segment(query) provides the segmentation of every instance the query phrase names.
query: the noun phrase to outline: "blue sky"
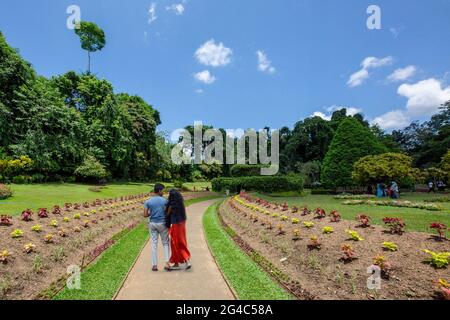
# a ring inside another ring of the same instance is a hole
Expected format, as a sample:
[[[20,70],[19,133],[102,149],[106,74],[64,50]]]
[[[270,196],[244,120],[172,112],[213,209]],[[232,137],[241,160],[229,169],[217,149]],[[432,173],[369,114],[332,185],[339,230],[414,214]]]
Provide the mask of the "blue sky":
[[[227,129],[293,126],[298,120],[316,114],[326,118],[335,109],[344,106],[363,112],[366,117],[389,130],[406,125],[411,120],[429,118],[441,103],[450,99],[450,0],[385,1],[375,0],[169,0],[142,1],[93,0],[1,0],[0,5],[0,29],[12,46],[19,49],[24,58],[31,62],[40,75],[51,76],[72,70],[85,71],[87,63],[87,57],[73,31],[66,28],[67,7],[72,4],[80,6],[82,20],[93,21],[106,31],[107,44],[104,50],[93,55],[92,72],[112,82],[116,91],[140,95],[161,112],[163,123],[160,129],[170,131],[198,121]],[[369,30],[366,25],[367,9],[373,3],[381,8],[381,30]]]

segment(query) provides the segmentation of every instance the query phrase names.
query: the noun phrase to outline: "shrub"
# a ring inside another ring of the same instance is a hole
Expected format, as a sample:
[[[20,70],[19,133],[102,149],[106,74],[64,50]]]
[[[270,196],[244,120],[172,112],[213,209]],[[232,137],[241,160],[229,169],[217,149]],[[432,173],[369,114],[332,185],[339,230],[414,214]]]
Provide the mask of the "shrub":
[[[31,227],[31,230],[38,233],[42,231],[42,227],[39,225],[35,225]]]
[[[335,210],[334,210],[330,212],[330,217],[331,217],[330,221],[332,222],[336,222],[336,223],[340,221],[341,220],[341,216],[339,212]]]
[[[304,227],[308,229],[310,229],[314,227],[314,223],[312,222],[303,222]]]
[[[292,239],[295,241],[300,240],[300,230],[298,229],[294,229],[293,231],[293,235]]]
[[[363,214],[359,214],[361,215],[356,216],[356,221],[358,221],[362,224],[360,226],[364,228],[370,227],[370,222],[371,218],[368,216]]]
[[[101,180],[108,177],[108,173],[105,168],[95,157],[91,156],[87,156],[84,160],[81,166],[80,166],[74,171],[74,175],[84,181],[93,181],[97,183]]]
[[[18,238],[23,237],[24,232],[20,229],[16,229],[11,233],[11,237],[14,238]]]
[[[78,213],[76,214],[74,214],[73,218],[77,220],[81,219],[81,215]]]
[[[33,243],[29,243],[24,245],[24,249],[25,253],[29,254],[35,251],[36,247]]]
[[[239,192],[242,190],[263,192],[270,193],[274,192],[295,191],[301,192],[303,189],[303,181],[300,177],[282,176],[257,176],[253,177],[227,178],[216,178],[212,180],[212,187],[214,191],[221,192],[228,190],[231,192]]]
[[[4,264],[7,264],[10,256],[10,254],[8,250],[2,250],[4,251],[0,252],[0,262]]]
[[[323,233],[326,234],[330,234],[334,232],[334,229],[332,227],[326,226],[324,227],[323,228]]]
[[[396,244],[392,242],[383,242],[383,249],[385,250],[394,252],[398,250],[398,248],[397,244]]]
[[[445,268],[448,266],[450,258],[450,252],[441,252],[441,253],[428,250],[422,250],[426,253],[430,255],[430,258],[426,259],[425,261],[429,263],[431,265],[437,268]]]
[[[315,212],[316,218],[321,219],[326,217],[326,213],[324,209],[320,208],[316,208]]]
[[[267,168],[270,166],[264,165],[246,165],[236,164],[231,167],[230,173],[232,177],[242,177],[257,176],[261,176],[261,169],[263,168]]]
[[[341,247],[341,250],[344,255],[342,259],[342,260],[347,261],[347,262],[352,260],[355,259],[355,252],[351,245],[347,244],[343,244]]]
[[[58,221],[57,220],[53,220],[50,222],[50,226],[54,227],[54,228],[58,227]]]
[[[298,224],[299,223],[299,219],[296,218],[292,218],[292,224]]]
[[[308,244],[308,249],[311,250],[315,250],[313,249],[320,250],[322,245],[320,242],[319,238],[316,236],[312,236]]]
[[[365,240],[358,234],[358,232],[351,230],[346,230],[346,232],[350,237],[351,240],[357,241],[361,241]]]
[[[27,222],[32,221],[32,217],[33,213],[32,210],[28,209],[26,210],[24,210],[21,215],[22,219],[22,220]]]
[[[12,225],[12,217],[7,215],[1,215],[0,218],[0,226],[8,226]]]
[[[8,198],[12,196],[13,194],[12,190],[11,189],[8,185],[2,184],[0,184],[0,200]]]
[[[61,210],[60,206],[56,205],[55,205],[52,210],[52,213],[55,215],[59,215],[61,214]]]
[[[384,219],[383,217],[383,222],[387,225],[389,229],[392,234],[398,234],[400,235],[404,233],[404,229],[406,226],[406,225],[401,218],[397,218],[385,217]]]
[[[31,176],[23,175],[17,175],[19,176],[15,176],[12,178],[12,182],[15,184],[27,184],[32,183],[32,178]]]
[[[48,244],[51,243],[53,243],[53,235],[51,234],[47,234],[44,238],[44,242]]]
[[[39,218],[48,218],[48,212],[46,208],[42,208],[38,210],[38,214]]]
[[[443,239],[445,238],[445,230],[447,230],[447,226],[446,225],[442,223],[435,222],[430,225],[430,228],[436,230],[438,233],[440,238]]]
[[[391,264],[387,261],[385,257],[381,255],[377,255],[373,260],[373,264],[381,269],[382,273],[387,274],[388,274],[391,269]]]

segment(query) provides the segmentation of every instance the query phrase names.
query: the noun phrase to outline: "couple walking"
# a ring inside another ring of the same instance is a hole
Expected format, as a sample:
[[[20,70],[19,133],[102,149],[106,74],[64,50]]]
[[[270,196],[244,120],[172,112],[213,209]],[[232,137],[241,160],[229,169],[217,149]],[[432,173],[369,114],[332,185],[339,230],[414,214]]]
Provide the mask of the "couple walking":
[[[186,211],[183,198],[180,192],[175,189],[170,190],[168,200],[163,197],[164,186],[160,184],[156,184],[154,188],[154,196],[144,203],[144,217],[149,217],[150,222],[149,227],[151,235],[152,247],[152,271],[158,271],[158,255],[157,257],[158,238],[160,237],[163,245],[165,261],[164,269],[167,271],[178,269],[180,264],[185,264],[186,269],[191,269],[190,258],[190,253],[187,247],[186,232]]]

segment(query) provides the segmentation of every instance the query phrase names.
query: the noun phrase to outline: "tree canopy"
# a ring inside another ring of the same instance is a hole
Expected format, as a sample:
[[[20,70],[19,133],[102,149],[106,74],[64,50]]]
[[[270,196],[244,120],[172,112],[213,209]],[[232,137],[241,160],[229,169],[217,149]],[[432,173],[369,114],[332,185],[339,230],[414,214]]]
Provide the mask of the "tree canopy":
[[[349,187],[355,184],[352,179],[352,172],[354,163],[362,157],[369,155],[383,153],[386,149],[376,138],[369,128],[362,125],[361,122],[354,118],[346,118],[340,124],[328,150],[323,162],[322,179],[322,183],[326,186],[331,188],[344,187]]]
[[[90,68],[91,62],[90,53],[98,51],[103,49],[106,43],[105,34],[103,30],[98,26],[94,23],[85,21],[81,21],[77,27],[75,28],[75,32],[80,39],[82,49],[88,51],[88,73],[90,73]]]
[[[352,175],[354,180],[362,185],[371,184],[369,183],[386,182],[392,180],[402,181],[412,176],[412,158],[406,155],[399,153],[386,153],[384,154],[367,156],[360,159],[354,164]]]

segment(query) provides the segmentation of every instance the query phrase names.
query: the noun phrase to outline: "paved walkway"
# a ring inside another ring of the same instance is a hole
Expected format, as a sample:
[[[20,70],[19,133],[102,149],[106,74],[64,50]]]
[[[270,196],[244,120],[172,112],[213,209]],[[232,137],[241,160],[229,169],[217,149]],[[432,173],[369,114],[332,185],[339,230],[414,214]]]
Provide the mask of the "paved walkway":
[[[192,270],[184,270],[167,272],[163,271],[155,272],[151,272],[151,245],[149,241],[143,251],[118,294],[116,300],[228,300],[235,299],[217,266],[207,246],[206,240],[203,232],[202,217],[207,208],[216,201],[212,200],[192,205],[187,208],[188,221],[187,222],[187,230],[188,244],[192,257],[191,261],[192,265]],[[161,243],[159,243],[159,269],[163,270],[163,256]]]

